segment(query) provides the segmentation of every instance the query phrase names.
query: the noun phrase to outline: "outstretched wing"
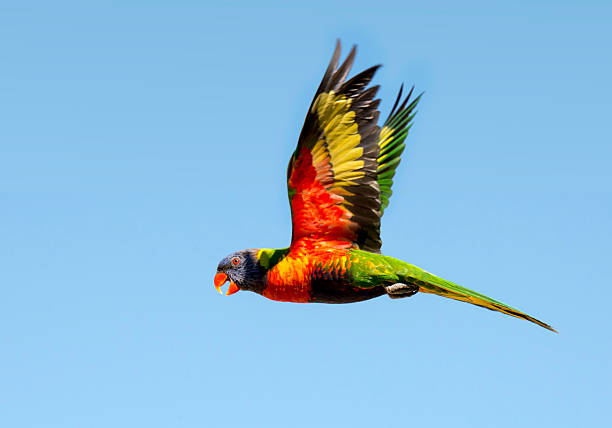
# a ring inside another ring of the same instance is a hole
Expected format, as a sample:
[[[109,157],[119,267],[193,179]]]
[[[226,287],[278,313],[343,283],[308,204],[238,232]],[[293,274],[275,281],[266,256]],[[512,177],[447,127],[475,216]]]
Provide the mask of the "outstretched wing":
[[[394,174],[405,146],[404,141],[412,124],[416,107],[421,95],[411,100],[412,88],[402,102],[403,85],[382,130],[376,124],[379,114],[378,107],[380,100],[374,99],[379,87],[368,85],[379,66],[371,67],[345,82],[354,60],[356,48],[352,49],[347,58],[339,68],[340,46],[338,42],[333,56],[309,109],[296,150],[291,158],[288,169],[288,189],[292,212],[293,228],[292,244],[305,237],[372,252],[381,252],[380,219],[389,202]]]
[[[367,87],[379,66],[372,67],[345,81],[353,63],[357,47],[352,49],[344,63],[339,68],[340,45],[338,41],[332,58],[307,114],[297,147],[289,162],[287,177],[293,225],[292,247],[303,238],[326,242],[346,248],[357,248],[377,251],[382,243],[379,236],[381,209],[381,197],[377,171],[378,165],[380,128],[376,124],[379,114],[377,108],[380,100],[374,99],[379,86]]]
[[[398,107],[402,97],[403,84],[394,105],[381,131],[378,144],[379,148],[379,154],[377,160],[378,165],[377,170],[377,180],[379,185],[381,196],[381,215],[389,203],[389,199],[392,193],[391,188],[396,169],[400,162],[400,157],[404,150],[405,146],[404,142],[412,125],[412,120],[416,113],[415,108],[421,98],[422,93],[409,103],[414,87],[412,87],[400,106]]]

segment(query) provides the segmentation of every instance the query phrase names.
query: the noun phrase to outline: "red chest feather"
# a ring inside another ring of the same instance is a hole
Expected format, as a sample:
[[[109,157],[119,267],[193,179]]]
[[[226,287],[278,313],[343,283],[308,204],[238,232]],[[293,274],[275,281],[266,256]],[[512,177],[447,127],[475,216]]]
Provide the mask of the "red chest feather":
[[[350,266],[350,261],[347,255],[347,248],[350,244],[346,242],[338,242],[331,246],[329,242],[323,243],[306,239],[302,239],[291,249],[290,253],[267,273],[267,285],[262,294],[266,297],[273,300],[303,303],[313,301],[312,286],[314,281],[320,280],[326,275],[336,280],[342,277]]]

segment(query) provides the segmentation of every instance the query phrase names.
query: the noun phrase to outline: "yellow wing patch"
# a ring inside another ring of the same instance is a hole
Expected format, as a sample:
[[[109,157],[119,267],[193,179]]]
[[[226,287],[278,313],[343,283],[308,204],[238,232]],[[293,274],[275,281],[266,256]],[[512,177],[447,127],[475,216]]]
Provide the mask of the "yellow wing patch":
[[[380,132],[379,143],[378,142],[379,147],[381,150],[385,148],[393,139],[392,137],[392,133],[393,129],[392,129],[387,126],[383,126],[383,127]]]
[[[350,110],[351,100],[343,95],[338,95],[333,91],[319,95],[313,104],[312,112],[317,114],[318,120],[323,130],[323,138],[317,141],[312,150],[313,162],[319,173],[323,169],[316,166],[323,166],[327,161],[331,166],[333,174],[333,182],[331,174],[327,177],[323,174],[317,175],[317,179],[327,179],[327,183],[331,184],[331,190],[335,193],[341,194],[345,192],[340,187],[354,185],[356,180],[364,176],[363,168],[364,162],[360,159],[363,154],[363,148],[359,147],[361,138],[358,132],[358,126],[355,120],[355,112]]]

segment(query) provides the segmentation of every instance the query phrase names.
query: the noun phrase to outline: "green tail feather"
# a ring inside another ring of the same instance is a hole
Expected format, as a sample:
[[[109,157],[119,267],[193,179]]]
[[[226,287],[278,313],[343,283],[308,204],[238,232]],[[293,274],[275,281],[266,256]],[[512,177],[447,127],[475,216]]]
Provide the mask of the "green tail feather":
[[[554,332],[557,332],[551,326],[516,309],[482,294],[458,285],[429,273],[415,266],[410,265],[409,272],[404,272],[403,278],[406,282],[413,283],[419,286],[419,291],[421,292],[434,294],[453,299],[466,302],[492,310],[501,312],[509,315],[527,320]]]

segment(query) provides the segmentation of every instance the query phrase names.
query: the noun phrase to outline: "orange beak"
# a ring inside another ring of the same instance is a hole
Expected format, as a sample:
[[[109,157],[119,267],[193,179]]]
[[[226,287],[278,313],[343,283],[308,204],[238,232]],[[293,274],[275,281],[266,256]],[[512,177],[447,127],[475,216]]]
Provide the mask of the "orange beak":
[[[221,290],[221,286],[223,286],[228,279],[227,275],[224,273],[219,272],[215,275],[214,279],[214,283],[215,287],[219,293],[223,294]],[[226,293],[226,295],[230,295],[235,293],[240,290],[239,289],[239,288],[234,282],[230,281],[230,284]]]

